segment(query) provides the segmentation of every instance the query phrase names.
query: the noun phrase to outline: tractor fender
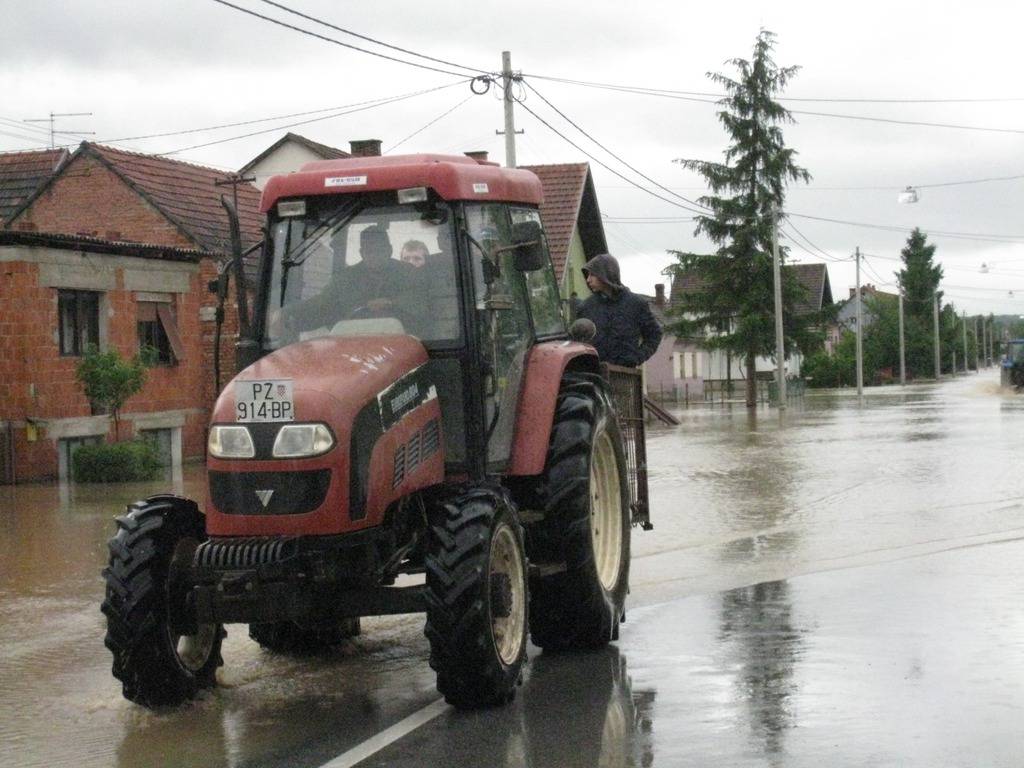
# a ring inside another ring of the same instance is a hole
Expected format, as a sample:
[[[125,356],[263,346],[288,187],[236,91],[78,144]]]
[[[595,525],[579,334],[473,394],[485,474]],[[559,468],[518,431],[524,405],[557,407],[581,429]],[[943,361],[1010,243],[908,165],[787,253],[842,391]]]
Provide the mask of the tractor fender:
[[[590,345],[572,341],[554,341],[535,344],[527,358],[517,410],[510,464],[507,474],[511,476],[527,476],[540,474],[544,470],[557,399],[563,375],[569,370],[599,373],[599,364],[596,350]]]

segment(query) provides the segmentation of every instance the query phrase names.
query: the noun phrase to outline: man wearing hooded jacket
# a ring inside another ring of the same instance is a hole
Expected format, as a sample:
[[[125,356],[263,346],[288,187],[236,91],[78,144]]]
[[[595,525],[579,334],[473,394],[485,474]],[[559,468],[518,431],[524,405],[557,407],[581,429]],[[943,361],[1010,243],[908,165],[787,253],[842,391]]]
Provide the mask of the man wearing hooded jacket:
[[[609,254],[599,254],[587,262],[582,270],[592,294],[582,303],[577,316],[592,321],[596,327],[596,334],[591,342],[596,349],[602,362],[631,367],[639,366],[655,353],[662,337],[662,330],[645,299],[633,293],[621,283],[618,261]]]

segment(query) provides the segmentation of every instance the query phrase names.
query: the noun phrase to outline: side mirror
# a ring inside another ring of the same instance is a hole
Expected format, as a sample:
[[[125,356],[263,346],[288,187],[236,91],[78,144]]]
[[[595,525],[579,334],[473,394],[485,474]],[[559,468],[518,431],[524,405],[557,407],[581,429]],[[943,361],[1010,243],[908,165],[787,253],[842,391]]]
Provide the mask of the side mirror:
[[[512,231],[512,241],[515,246],[514,259],[514,265],[517,270],[523,272],[534,271],[541,268],[545,265],[547,258],[546,248],[544,247],[543,234],[539,223],[535,221],[526,221],[515,224]]]

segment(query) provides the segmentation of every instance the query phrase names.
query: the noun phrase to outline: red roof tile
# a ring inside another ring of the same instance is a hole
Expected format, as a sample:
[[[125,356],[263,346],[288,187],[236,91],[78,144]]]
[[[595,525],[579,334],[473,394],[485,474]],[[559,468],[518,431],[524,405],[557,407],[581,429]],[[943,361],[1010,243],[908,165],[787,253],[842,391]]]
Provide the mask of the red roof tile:
[[[67,149],[53,149],[40,151],[4,153],[0,154],[0,225],[8,219],[53,173],[68,156]]]
[[[587,163],[567,164],[518,166],[537,175],[542,183],[544,200],[540,208],[541,219],[547,236],[549,246],[557,277],[561,280],[569,254],[573,232],[577,222],[589,168]]]
[[[204,251],[226,253],[230,251],[230,232],[227,216],[220,202],[222,194],[232,199],[231,187],[217,187],[214,182],[226,179],[228,174],[217,170],[163,157],[125,151],[97,144],[83,143],[82,150],[92,152],[116,171]],[[259,210],[260,191],[250,184],[241,184],[237,187],[239,215],[243,248],[247,248],[262,240],[261,226],[262,220]]]

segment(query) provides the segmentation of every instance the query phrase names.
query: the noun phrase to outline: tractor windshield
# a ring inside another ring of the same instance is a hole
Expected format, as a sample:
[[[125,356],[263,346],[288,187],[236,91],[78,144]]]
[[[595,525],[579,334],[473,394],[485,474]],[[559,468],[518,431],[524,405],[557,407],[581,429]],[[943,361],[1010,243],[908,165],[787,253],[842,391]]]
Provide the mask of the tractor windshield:
[[[279,219],[270,226],[273,261],[265,302],[264,347],[273,350],[294,341],[329,335],[411,334],[430,344],[458,344],[461,330],[450,211],[443,205],[361,205],[357,202],[339,202],[336,197],[310,201],[307,215]]]

